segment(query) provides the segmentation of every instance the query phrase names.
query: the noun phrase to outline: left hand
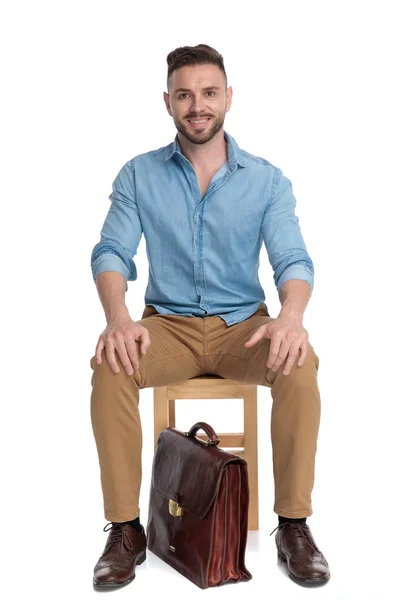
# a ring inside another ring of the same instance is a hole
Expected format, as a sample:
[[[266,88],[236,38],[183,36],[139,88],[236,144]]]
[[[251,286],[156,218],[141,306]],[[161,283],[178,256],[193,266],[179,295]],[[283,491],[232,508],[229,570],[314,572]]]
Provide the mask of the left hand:
[[[288,354],[288,358],[283,373],[288,375],[294,363],[299,349],[301,353],[298,363],[299,367],[303,365],[306,359],[308,348],[308,332],[296,318],[287,316],[281,316],[277,318],[270,320],[267,324],[260,326],[257,330],[244,345],[247,347],[252,347],[261,339],[266,338],[271,340],[269,355],[266,366],[274,371],[278,370]]]

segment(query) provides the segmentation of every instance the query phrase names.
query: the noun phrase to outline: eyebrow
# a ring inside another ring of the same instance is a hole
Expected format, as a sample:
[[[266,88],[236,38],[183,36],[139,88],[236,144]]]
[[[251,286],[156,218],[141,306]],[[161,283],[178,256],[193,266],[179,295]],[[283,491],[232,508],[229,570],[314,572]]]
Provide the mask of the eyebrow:
[[[221,88],[217,86],[209,86],[204,88],[203,87],[203,91],[216,90],[220,90]],[[192,90],[185,88],[177,88],[174,93],[183,92],[189,92]]]

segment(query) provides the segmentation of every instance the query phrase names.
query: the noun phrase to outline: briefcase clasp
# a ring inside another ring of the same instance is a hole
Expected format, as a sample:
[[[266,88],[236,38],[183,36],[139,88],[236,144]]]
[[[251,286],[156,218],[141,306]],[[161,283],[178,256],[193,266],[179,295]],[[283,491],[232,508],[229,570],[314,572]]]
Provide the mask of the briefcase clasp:
[[[169,499],[169,512],[172,516],[177,517],[179,517],[183,515],[183,509],[177,502],[172,499]]]

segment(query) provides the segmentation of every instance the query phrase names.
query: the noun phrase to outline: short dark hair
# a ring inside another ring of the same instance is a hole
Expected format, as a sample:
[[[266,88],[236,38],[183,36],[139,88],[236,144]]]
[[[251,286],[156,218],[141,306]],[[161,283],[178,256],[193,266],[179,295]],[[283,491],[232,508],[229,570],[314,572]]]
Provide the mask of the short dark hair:
[[[215,49],[205,44],[199,44],[195,46],[187,46],[179,47],[169,53],[167,57],[168,70],[167,81],[167,88],[171,74],[177,69],[184,66],[191,65],[214,64],[218,66],[224,74],[226,84],[227,86],[227,78],[222,55]]]

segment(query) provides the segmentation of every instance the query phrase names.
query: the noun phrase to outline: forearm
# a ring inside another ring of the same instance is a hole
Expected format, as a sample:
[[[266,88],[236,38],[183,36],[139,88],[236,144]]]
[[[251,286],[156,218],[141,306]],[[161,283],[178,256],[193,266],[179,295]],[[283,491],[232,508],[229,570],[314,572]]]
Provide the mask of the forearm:
[[[290,316],[296,318],[301,323],[303,319],[304,313],[312,292],[312,288],[306,281],[298,279],[293,279],[285,282],[281,287],[279,291],[279,296],[282,307],[278,316]]]
[[[96,285],[103,308],[105,313],[107,324],[114,320],[116,317],[125,316],[129,317],[129,312],[125,303],[126,281],[123,275],[116,271],[105,271],[96,276]]]

